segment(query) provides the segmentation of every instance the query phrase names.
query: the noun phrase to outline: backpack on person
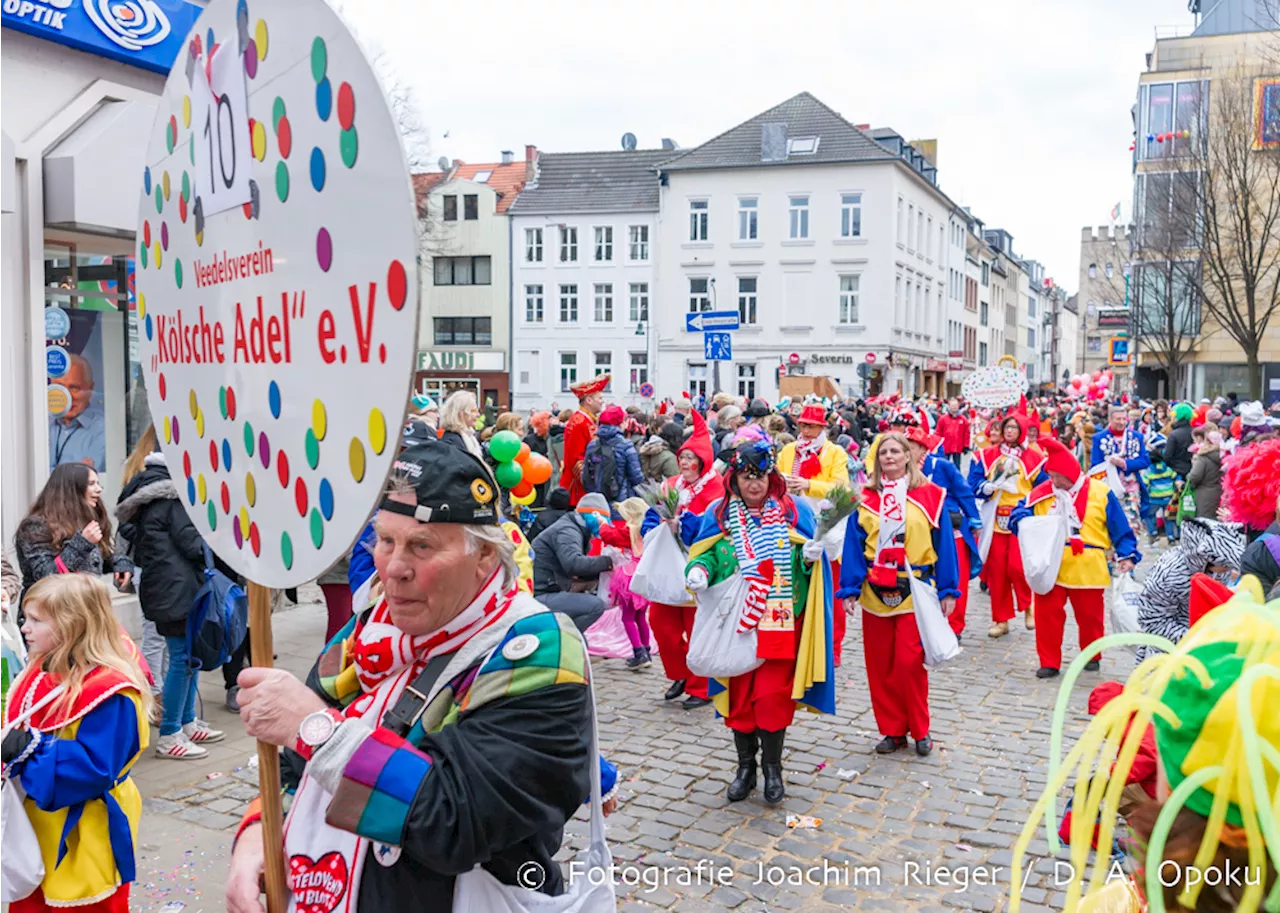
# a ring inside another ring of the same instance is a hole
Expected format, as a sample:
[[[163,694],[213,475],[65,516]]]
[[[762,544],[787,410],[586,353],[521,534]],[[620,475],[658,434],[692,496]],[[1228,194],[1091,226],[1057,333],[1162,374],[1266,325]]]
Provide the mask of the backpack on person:
[[[584,459],[581,480],[584,487],[588,492],[600,493],[611,503],[617,501],[621,493],[617,470],[617,449],[620,445],[620,437],[616,436],[608,440],[597,439],[588,449]]]
[[[197,593],[187,617],[186,634],[187,651],[191,668],[196,671],[213,669],[224,665],[244,642],[248,627],[248,602],[245,590],[215,567],[210,550],[205,546],[205,581]]]

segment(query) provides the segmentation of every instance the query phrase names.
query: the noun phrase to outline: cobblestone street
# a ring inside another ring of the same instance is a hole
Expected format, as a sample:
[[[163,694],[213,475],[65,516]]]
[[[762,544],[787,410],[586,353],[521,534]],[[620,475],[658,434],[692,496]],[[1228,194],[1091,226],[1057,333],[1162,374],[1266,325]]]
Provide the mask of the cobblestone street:
[[[1012,845],[1045,781],[1051,716],[1059,682],[1036,680],[1033,636],[1018,620],[1009,637],[988,640],[989,602],[974,584],[962,657],[930,676],[935,752],[926,759],[907,751],[878,757],[857,623],[849,626],[835,718],[801,713],[789,733],[784,760],[788,797],[781,809],[769,809],[757,793],[743,803],[729,804],[723,795],[734,766],[732,738],[709,708],[691,712],[661,699],[666,686],[659,664],[639,673],[626,670],[621,660],[596,660],[601,737],[604,754],[619,765],[623,779],[620,807],[608,820],[608,837],[618,870],[621,910],[840,910],[1006,909]],[[135,774],[146,799],[133,908],[140,910],[220,910],[226,854],[240,815],[256,791],[253,744],[222,706],[221,676],[215,673],[201,682],[207,717],[229,737],[200,762],[181,763],[146,757]],[[323,608],[305,604],[274,616],[278,665],[303,674],[323,634]],[[1128,653],[1104,656],[1101,673],[1085,674],[1072,699],[1070,718],[1078,729],[1089,689],[1099,681],[1124,677],[1133,665]],[[1023,910],[1061,909],[1051,883],[1051,864],[1042,860],[1027,880]],[[571,824],[561,862],[586,845],[587,823],[581,815]],[[789,829],[787,813],[822,818],[817,829]],[[1068,622],[1065,664],[1076,652],[1074,623]],[[814,867],[808,883],[797,884],[791,867]],[[1030,851],[1041,858],[1047,851],[1042,832]]]

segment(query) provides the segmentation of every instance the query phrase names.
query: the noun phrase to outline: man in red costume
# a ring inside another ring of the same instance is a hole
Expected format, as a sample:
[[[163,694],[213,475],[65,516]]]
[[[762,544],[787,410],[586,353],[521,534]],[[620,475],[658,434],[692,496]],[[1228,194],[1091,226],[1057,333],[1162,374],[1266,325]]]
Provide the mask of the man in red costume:
[[[690,418],[694,431],[677,453],[681,473],[665,482],[679,490],[679,506],[675,531],[687,547],[691,545],[701,525],[701,515],[713,504],[725,496],[725,485],[722,477],[715,471],[712,442],[708,426],[700,413],[690,412]],[[710,704],[707,678],[695,675],[688,669],[686,658],[696,612],[692,595],[684,605],[671,605],[650,602],[649,620],[666,676],[672,683],[663,698],[671,701],[687,693],[684,709],[695,709]],[[641,532],[645,535],[662,521],[655,510],[651,508],[642,523]]]
[[[569,491],[571,507],[575,507],[586,492],[581,480],[581,473],[587,447],[596,435],[598,419],[604,404],[604,391],[611,379],[611,374],[600,374],[590,380],[573,384],[569,387],[579,400],[579,407],[565,426],[563,467],[559,486]]]
[[[986,554],[980,556],[984,563],[981,577],[987,583],[990,593],[993,623],[987,635],[994,638],[1005,636],[1015,613],[1015,594],[1018,607],[1024,612],[1027,629],[1034,629],[1032,593],[1025,579],[1017,537],[1009,530],[1009,518],[1013,509],[1041,479],[1045,458],[1043,452],[1025,443],[1028,419],[1015,411],[997,424],[999,444],[983,449],[970,468],[969,484],[979,502],[988,504],[983,510],[984,533],[981,541],[989,541]],[[995,511],[991,512],[990,501],[995,501]]]

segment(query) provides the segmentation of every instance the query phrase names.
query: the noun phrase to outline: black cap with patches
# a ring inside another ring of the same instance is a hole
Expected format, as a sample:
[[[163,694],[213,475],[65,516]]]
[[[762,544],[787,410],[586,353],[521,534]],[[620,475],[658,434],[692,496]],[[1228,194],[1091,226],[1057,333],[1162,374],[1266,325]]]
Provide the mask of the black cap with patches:
[[[413,506],[384,497],[381,509],[413,518],[425,523],[446,522],[496,526],[500,521],[498,507],[498,489],[487,466],[471,453],[459,447],[430,438],[407,446],[393,464],[392,478],[405,482],[413,491],[417,504]]]

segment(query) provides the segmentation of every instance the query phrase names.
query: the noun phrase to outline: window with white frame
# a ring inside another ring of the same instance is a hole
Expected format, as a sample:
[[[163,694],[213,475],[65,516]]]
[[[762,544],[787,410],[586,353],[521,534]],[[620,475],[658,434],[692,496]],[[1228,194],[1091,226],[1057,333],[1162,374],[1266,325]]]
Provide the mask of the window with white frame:
[[[738,396],[750,400],[756,397],[756,366],[752,364],[739,364],[736,369],[737,373],[737,388]]]
[[[527,284],[525,287],[526,323],[542,323],[544,319],[544,288],[542,284]]]
[[[981,283],[983,287],[989,286],[990,280],[990,265],[987,261],[981,264]]]
[[[933,235],[933,220],[931,216],[927,218],[927,231],[925,239],[925,248],[926,258],[933,259],[932,239]]]
[[[1090,263],[1088,267],[1088,275],[1090,279],[1096,279],[1097,273],[1097,268],[1096,263]]]
[[[1113,276],[1113,264],[1109,262],[1105,264],[1104,272],[1106,279],[1111,279]]]
[[[594,230],[595,237],[594,258],[595,262],[608,262],[613,260],[613,230],[611,226],[597,226]]]
[[[906,229],[906,246],[908,250],[914,252],[915,248],[915,209],[914,204],[908,204],[907,210]]]
[[[739,240],[756,240],[758,236],[758,197],[739,197],[738,202],[738,226]]]
[[[758,278],[754,276],[740,276],[738,280],[738,307],[740,323],[744,325],[753,325],[757,323],[757,296]]]
[[[629,321],[638,323],[647,322],[649,318],[649,283],[630,283],[629,290]]]
[[[594,320],[598,323],[608,323],[613,321],[613,287],[611,283],[595,283],[594,288]]]
[[[923,283],[917,282],[916,289],[916,310],[915,314],[916,318],[915,326],[913,328],[915,332],[923,332],[926,327],[926,320],[924,312],[924,288]]]
[[[576,384],[578,375],[577,366],[577,352],[563,352],[559,353],[560,392],[570,392],[571,385]]]
[[[560,226],[560,262],[578,262],[578,231],[576,227]]]
[[[629,261],[647,261],[649,257],[649,225],[631,225],[629,229]]]
[[[1036,332],[1034,327],[1027,327],[1027,346],[1034,349],[1036,346]]]
[[[913,304],[913,290],[914,284],[911,278],[907,278],[905,285],[904,305],[902,313],[903,321],[897,324],[904,330],[909,332],[912,328],[911,323]]]
[[[612,353],[608,351],[593,351],[593,376],[598,376],[612,373]],[[612,392],[612,380],[605,385],[605,392]]]
[[[629,384],[629,393],[638,393],[641,385],[648,382],[647,352],[629,352],[630,365]]]
[[[789,235],[791,239],[796,240],[807,239],[809,235],[809,195],[791,195],[789,199]]]
[[[576,323],[578,319],[578,286],[574,284],[560,285],[559,306],[561,323]]]
[[[806,137],[793,137],[788,140],[788,155],[797,155],[812,154],[816,153],[820,141],[820,137],[814,136]]]
[[[709,281],[707,277],[689,278],[689,313],[697,313],[711,310],[711,304],[709,294]]]
[[[525,261],[531,263],[539,263],[543,261],[543,229],[539,227],[526,228],[524,232],[525,240]]]
[[[841,198],[841,216],[840,235],[844,238],[856,238],[861,237],[862,208],[862,193],[842,193]]]
[[[916,237],[915,249],[923,256],[926,240],[924,214],[922,210],[917,212]]]
[[[839,324],[844,325],[855,325],[859,323],[859,296],[860,276],[856,274],[848,274],[839,276]]]
[[[708,241],[709,200],[690,200],[690,231],[689,240],[695,242]]]
[[[895,327],[902,327],[902,292],[903,280],[901,274],[895,278],[894,313],[894,321]]]
[[[689,363],[689,390],[691,397],[707,396],[708,390],[708,365],[704,363]]]
[[[904,203],[903,199],[900,195],[897,199],[896,212],[896,239],[898,244],[902,244],[904,240],[904,226],[903,213]]]

